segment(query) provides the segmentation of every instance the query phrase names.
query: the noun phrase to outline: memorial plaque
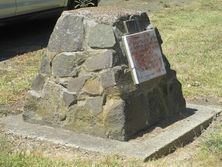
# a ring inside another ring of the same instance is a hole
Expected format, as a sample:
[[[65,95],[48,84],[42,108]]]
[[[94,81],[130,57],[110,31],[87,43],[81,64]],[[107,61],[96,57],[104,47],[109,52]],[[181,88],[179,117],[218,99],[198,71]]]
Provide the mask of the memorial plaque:
[[[154,29],[150,29],[145,31],[128,35],[123,36],[123,39],[128,59],[130,67],[132,71],[133,79],[135,84],[139,84],[143,82],[147,81],[160,76],[166,74],[166,72],[163,60],[162,55],[159,44],[157,39],[156,34]]]

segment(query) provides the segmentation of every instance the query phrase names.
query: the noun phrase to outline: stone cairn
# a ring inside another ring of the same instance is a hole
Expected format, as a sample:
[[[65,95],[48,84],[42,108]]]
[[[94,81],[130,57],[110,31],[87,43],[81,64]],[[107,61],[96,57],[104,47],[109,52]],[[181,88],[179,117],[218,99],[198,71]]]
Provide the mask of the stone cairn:
[[[127,33],[122,22],[134,17],[139,21],[141,29],[145,30],[150,24],[149,18],[145,13],[128,10],[97,7],[63,12],[56,25],[49,41],[47,54],[43,56],[38,75],[33,82],[32,88],[28,93],[25,104],[23,117],[27,122],[45,124],[72,130],[78,133],[83,133],[111,139],[124,140],[128,140],[140,132],[148,128],[157,122],[179,113],[185,108],[185,101],[182,94],[181,85],[176,77],[176,72],[170,69],[170,65],[165,56],[163,55],[164,62],[167,74],[135,86],[133,82],[130,70],[124,50],[121,36]],[[161,38],[157,29],[156,29],[159,45],[163,44]]]

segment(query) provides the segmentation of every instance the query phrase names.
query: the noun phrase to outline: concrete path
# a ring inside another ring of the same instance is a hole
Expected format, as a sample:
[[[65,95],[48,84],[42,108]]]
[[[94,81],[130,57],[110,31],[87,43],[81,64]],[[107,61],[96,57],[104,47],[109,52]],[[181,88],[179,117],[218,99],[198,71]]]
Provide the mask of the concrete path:
[[[96,152],[102,154],[108,155],[112,155],[116,154],[121,156],[134,158],[143,160],[144,161],[149,160],[147,159],[157,158],[169,153],[177,147],[185,144],[193,140],[193,138],[197,136],[201,133],[202,129],[206,128],[217,115],[221,113],[222,109],[218,107],[210,106],[203,106],[187,104],[187,112],[193,112],[190,116],[183,119],[173,124],[173,126],[153,137],[146,138],[142,140],[133,139],[127,142],[124,142],[96,137],[83,134],[78,134],[64,129],[41,125],[33,124],[28,123],[23,121],[21,115],[5,117],[0,119],[0,126],[2,126],[4,130],[7,134],[17,135],[25,138],[29,138],[42,141],[46,141],[61,145],[70,147],[91,152]]]

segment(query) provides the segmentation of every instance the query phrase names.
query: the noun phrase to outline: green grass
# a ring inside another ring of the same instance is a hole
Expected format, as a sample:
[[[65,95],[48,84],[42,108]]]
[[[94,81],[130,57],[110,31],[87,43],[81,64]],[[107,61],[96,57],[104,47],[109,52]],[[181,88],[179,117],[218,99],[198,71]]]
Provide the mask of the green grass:
[[[218,155],[222,158],[222,125],[220,125],[222,124],[218,125],[216,129],[214,129],[214,132],[212,132],[209,134],[202,147],[202,151],[208,152],[212,152],[210,153]]]
[[[158,27],[162,36],[164,42],[163,49],[173,68],[177,71],[179,80],[182,82],[184,93],[186,97],[191,98],[197,96],[215,96],[222,97],[222,67],[221,63],[222,55],[222,49],[221,45],[222,41],[222,11],[218,8],[222,6],[222,1],[216,0],[209,1],[205,0],[199,0],[188,7],[171,9],[165,10],[152,16],[151,19],[154,24]]]
[[[198,150],[197,151],[196,155],[193,160],[197,167],[198,166],[222,166],[222,127],[220,122],[213,130],[211,133],[206,136],[200,145]]]

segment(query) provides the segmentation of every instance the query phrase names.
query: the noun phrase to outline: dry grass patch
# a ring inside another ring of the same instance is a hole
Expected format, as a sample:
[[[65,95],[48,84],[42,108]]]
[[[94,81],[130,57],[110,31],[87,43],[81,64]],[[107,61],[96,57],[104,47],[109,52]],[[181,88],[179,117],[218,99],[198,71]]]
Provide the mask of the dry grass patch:
[[[37,73],[39,64],[41,57],[44,53],[44,50],[38,50],[40,51],[28,53],[21,56],[17,56],[9,60],[4,61],[0,63],[0,105],[13,103],[14,102],[23,98],[30,87],[32,81],[34,77]]]

